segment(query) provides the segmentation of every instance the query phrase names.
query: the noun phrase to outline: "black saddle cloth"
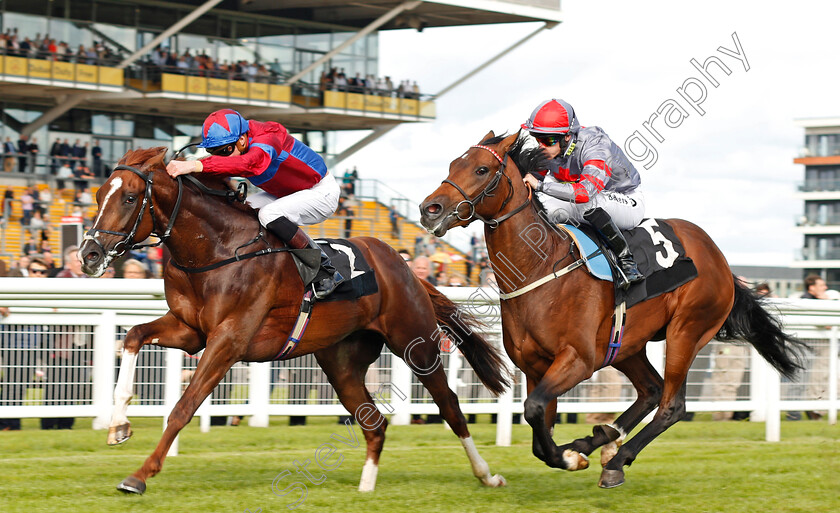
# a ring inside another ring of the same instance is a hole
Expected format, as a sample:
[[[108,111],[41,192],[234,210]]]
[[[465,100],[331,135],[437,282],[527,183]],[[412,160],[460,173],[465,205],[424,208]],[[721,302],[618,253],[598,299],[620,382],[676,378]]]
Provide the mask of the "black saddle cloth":
[[[684,247],[670,225],[664,219],[644,219],[640,225],[632,230],[622,231],[628,243],[639,270],[645,276],[644,280],[633,285],[626,291],[619,287],[619,275],[615,267],[611,265],[614,277],[616,304],[624,300],[627,308],[646,300],[674,290],[697,277],[697,270],[692,260],[686,255]],[[604,245],[600,236],[589,225],[582,225],[578,227],[593,239],[605,253],[609,253],[611,263],[616,261],[615,255]]]
[[[318,301],[333,301],[355,299],[378,292],[378,285],[375,276],[375,272],[357,246],[345,239],[315,239],[316,243],[321,247],[330,258],[333,265],[345,279],[332,294]],[[316,279],[323,278],[319,275]]]

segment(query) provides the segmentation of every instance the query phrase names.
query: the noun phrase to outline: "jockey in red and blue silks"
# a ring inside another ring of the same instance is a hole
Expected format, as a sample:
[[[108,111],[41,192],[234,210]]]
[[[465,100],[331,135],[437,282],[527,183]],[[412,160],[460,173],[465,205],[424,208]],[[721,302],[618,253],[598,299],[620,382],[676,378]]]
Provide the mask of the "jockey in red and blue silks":
[[[619,228],[632,229],[640,223],[644,215],[645,205],[638,172],[623,152],[600,127],[580,127],[572,106],[563,100],[551,99],[540,104],[522,126],[537,140],[549,161],[549,168],[542,181],[530,174],[524,178],[539,194],[551,222],[576,223],[585,222],[591,225],[616,255],[623,275],[621,284],[625,287],[644,278],[638,269],[630,249]]]
[[[308,225],[320,223],[336,212],[340,193],[340,188],[321,157],[310,148],[290,135],[285,127],[279,123],[247,120],[234,110],[223,109],[210,114],[203,124],[202,141],[199,145],[210,153],[210,157],[194,161],[171,161],[167,166],[167,172],[173,177],[183,174],[201,172],[222,176],[244,177],[263,191],[248,197],[247,204],[258,210],[260,223],[280,238],[288,246],[295,249],[320,248],[298,225]],[[327,276],[315,282],[315,296],[322,299],[333,291],[345,279],[332,265],[328,256],[321,250],[321,276]]]

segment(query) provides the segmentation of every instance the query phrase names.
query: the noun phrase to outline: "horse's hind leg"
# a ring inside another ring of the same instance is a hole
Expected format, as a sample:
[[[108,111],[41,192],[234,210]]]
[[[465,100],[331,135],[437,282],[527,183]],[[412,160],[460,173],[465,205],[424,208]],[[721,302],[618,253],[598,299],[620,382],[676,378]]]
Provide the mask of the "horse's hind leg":
[[[363,431],[367,447],[366,459],[359,485],[359,491],[373,491],[376,484],[380,456],[384,443],[387,420],[378,410],[364,383],[366,369],[379,357],[383,343],[374,341],[377,336],[350,335],[347,339],[315,353],[316,359],[332,385],[345,408],[352,414]]]
[[[429,329],[429,338],[394,337],[412,341],[404,347],[389,343],[393,353],[403,358],[433,398],[441,413],[461,442],[470,461],[473,473],[485,486],[493,487],[506,486],[506,480],[499,474],[494,475],[490,473],[489,466],[479,453],[469,432],[466,420],[460,408],[457,395],[449,388],[446,375],[441,364],[440,353],[436,336],[443,336],[433,324]]]
[[[664,431],[677,422],[685,415],[686,378],[690,367],[697,353],[718,332],[720,325],[708,329],[708,321],[695,318],[686,322],[672,321],[668,328],[667,335],[665,373],[664,387],[657,412],[654,416],[653,421],[623,445],[603,469],[599,483],[602,488],[611,488],[621,485],[624,481],[623,467],[632,463],[640,451]]]
[[[647,359],[646,352],[643,350],[613,365],[627,376],[637,391],[637,399],[615,422],[609,425],[598,425],[593,428],[593,435],[573,441],[570,447],[584,454],[588,455],[596,449],[601,446],[601,465],[605,466],[616,454],[626,434],[631,432],[645,416],[655,409],[660,400],[662,392],[663,380]]]
[[[132,435],[127,415],[127,407],[133,395],[133,387],[137,360],[142,346],[149,343],[166,347],[181,349],[190,353],[196,353],[201,347],[198,335],[194,330],[177,319],[172,313],[169,312],[162,317],[151,322],[135,326],[126,335],[121,361],[119,375],[114,395],[114,408],[109,428],[107,441],[108,445],[116,445],[127,441]]]

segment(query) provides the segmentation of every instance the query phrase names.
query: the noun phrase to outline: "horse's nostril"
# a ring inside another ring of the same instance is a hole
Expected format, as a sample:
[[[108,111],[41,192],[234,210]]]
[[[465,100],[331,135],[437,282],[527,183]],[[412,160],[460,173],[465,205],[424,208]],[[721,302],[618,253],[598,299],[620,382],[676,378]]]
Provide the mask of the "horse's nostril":
[[[426,208],[426,213],[430,215],[434,215],[439,213],[442,209],[441,205],[434,203],[433,204],[429,204]]]

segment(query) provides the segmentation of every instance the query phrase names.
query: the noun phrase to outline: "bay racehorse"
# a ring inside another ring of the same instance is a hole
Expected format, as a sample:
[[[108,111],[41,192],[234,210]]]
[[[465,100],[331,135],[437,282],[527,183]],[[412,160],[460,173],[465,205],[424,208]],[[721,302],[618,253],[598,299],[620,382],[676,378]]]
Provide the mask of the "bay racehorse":
[[[569,470],[587,468],[589,454],[601,446],[602,474],[598,485],[608,488],[624,483],[624,466],[632,463],[642,449],[685,414],[685,384],[688,370],[701,348],[714,337],[721,341],[746,340],[775,368],[789,377],[799,368],[801,342],[784,334],[778,321],[762,308],[754,295],[735,279],[723,254],[704,231],[692,223],[677,219],[666,220],[683,244],[686,254],[696,265],[697,277],[677,289],[633,306],[626,311],[626,326],[620,351],[611,365],[626,375],[637,390],[637,400],[613,424],[596,426],[592,435],[558,447],[552,440],[557,398],[590,376],[604,364],[611,332],[614,307],[614,284],[591,277],[583,267],[574,269],[581,256],[566,237],[547,221],[540,204],[522,178],[525,173],[544,169],[545,159],[540,150],[525,150],[518,134],[497,137],[491,132],[450,164],[448,178],[420,204],[422,225],[439,237],[450,229],[479,220],[485,222],[485,238],[492,266],[520,279],[498,280],[501,295],[506,295],[520,288],[523,294],[501,300],[504,347],[514,363],[525,372],[527,380],[526,419],[533,429],[533,453],[549,466]],[[644,349],[648,341],[666,339],[664,381],[651,364]],[[652,421],[621,446],[625,436],[658,406]],[[535,248],[534,229],[546,236]],[[544,283],[526,292],[541,279]],[[570,273],[560,271],[570,264]]]
[[[117,487],[125,492],[144,493],[147,479],[160,471],[170,444],[233,364],[239,361],[256,362],[273,360],[281,353],[297,320],[305,288],[290,254],[282,251],[231,262],[233,254],[282,245],[273,235],[263,233],[254,211],[246,205],[226,200],[220,190],[231,191],[220,179],[204,176],[192,180],[172,179],[165,171],[165,148],[129,151],[97,193],[98,213],[79,251],[86,274],[101,276],[112,260],[153,233],[164,239],[174,265],[167,265],[164,272],[165,297],[170,310],[158,320],[133,327],[126,336],[115,398],[115,407],[109,431],[109,445],[124,442],[131,435],[126,409],[132,395],[132,386],[139,349],[149,343],[195,353],[204,349],[192,379],[172,411],[160,442],[144,464]],[[359,489],[373,491],[387,423],[376,408],[362,406],[375,404],[363,381],[367,367],[378,358],[384,343],[397,356],[405,359],[428,391],[467,452],[475,476],[486,486],[503,486],[504,478],[490,474],[488,465],[477,452],[455,394],[449,388],[440,361],[438,322],[452,336],[484,384],[497,395],[510,383],[499,352],[474,330],[478,322],[426,282],[417,279],[396,251],[377,239],[362,237],[352,239],[374,271],[379,291],[352,301],[315,302],[304,338],[286,358],[313,353],[344,405],[363,428],[368,450]],[[184,272],[217,265],[227,263],[203,272]]]

